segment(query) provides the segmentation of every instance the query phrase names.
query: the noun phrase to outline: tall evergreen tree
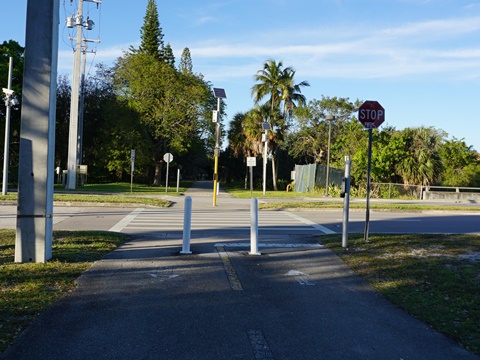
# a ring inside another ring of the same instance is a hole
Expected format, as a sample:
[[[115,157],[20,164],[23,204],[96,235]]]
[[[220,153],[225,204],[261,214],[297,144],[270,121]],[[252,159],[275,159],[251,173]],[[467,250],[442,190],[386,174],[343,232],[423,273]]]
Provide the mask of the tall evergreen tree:
[[[157,7],[155,0],[148,0],[145,17],[144,18],[144,23],[141,29],[141,44],[138,52],[150,54],[159,60],[164,61],[164,48],[162,28],[160,26]]]
[[[164,49],[163,54],[163,61],[165,61],[165,62],[173,67],[175,66],[175,58],[173,52],[173,50],[170,44],[167,44]]]
[[[193,71],[193,67],[190,50],[187,46],[183,51],[180,60],[179,67],[179,71],[183,73],[184,74],[191,74]]]

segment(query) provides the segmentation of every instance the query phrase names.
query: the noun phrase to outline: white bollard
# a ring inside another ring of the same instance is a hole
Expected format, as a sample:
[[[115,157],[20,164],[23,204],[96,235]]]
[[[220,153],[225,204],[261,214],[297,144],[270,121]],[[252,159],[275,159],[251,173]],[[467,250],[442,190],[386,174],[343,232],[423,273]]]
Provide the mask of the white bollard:
[[[192,203],[192,199],[189,195],[185,198],[184,209],[184,220],[183,237],[183,241],[182,250],[179,254],[191,254],[190,248],[191,226]]]
[[[261,255],[261,254],[258,250],[258,199],[252,197],[251,202],[251,244],[250,255]]]

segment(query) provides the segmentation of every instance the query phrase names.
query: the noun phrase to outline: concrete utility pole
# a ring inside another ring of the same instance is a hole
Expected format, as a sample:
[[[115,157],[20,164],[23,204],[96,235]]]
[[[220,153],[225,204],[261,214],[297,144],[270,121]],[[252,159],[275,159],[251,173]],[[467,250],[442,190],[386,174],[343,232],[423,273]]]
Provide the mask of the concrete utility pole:
[[[72,78],[71,99],[69,133],[68,160],[67,169],[68,170],[66,188],[69,189],[76,189],[76,178],[78,161],[77,154],[78,132],[79,90],[80,70],[81,52],[83,29],[84,24],[83,17],[83,0],[78,0],[78,6],[77,13],[75,17],[75,25],[77,29],[75,53],[74,58]]]
[[[77,180],[77,167],[81,160],[83,128],[83,89],[85,73],[86,51],[86,41],[99,42],[98,41],[83,39],[83,27],[90,31],[93,27],[93,21],[87,18],[85,22],[83,18],[83,2],[92,2],[98,5],[101,4],[102,0],[78,0],[78,5],[77,12],[74,18],[70,20],[71,26],[67,20],[67,27],[76,26],[77,29],[75,51],[72,78],[72,84],[69,133],[68,158],[67,171],[68,169],[66,189],[75,189]],[[82,113],[79,117],[80,83],[82,83]],[[82,52],[84,57],[82,68],[81,65]],[[82,80],[80,78],[82,70]]]
[[[22,104],[18,190],[18,204],[15,251],[15,262],[44,262],[52,257],[52,229],[54,170],[56,91],[58,44],[59,0],[29,0],[27,4],[27,11],[24,74]]]

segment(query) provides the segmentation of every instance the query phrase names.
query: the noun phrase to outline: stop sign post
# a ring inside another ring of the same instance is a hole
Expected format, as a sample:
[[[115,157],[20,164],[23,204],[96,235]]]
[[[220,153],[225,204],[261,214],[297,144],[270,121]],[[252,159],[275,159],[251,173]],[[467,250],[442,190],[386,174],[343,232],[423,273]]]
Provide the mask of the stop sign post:
[[[370,129],[377,128],[384,122],[385,118],[385,111],[383,107],[376,101],[366,101],[359,107],[359,121],[363,124],[366,129]]]
[[[168,188],[169,172],[169,164],[173,159],[173,155],[170,153],[165,153],[163,158],[164,160],[167,164],[166,177],[166,181],[165,192],[168,192]]]
[[[359,107],[358,119],[363,125],[365,129],[368,129],[369,136],[368,151],[367,185],[366,206],[366,215],[364,239],[368,243],[369,224],[370,212],[370,193],[371,171],[372,140],[372,129],[376,129],[384,122],[385,118],[385,109],[376,101],[366,101]]]

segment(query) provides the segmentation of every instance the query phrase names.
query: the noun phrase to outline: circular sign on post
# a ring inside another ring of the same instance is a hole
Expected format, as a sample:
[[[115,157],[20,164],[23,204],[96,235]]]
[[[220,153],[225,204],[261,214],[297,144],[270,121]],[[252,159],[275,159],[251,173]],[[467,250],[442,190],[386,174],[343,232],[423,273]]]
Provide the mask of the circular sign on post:
[[[365,128],[370,129],[378,128],[385,120],[385,111],[383,107],[376,101],[366,101],[359,107],[359,121],[363,124]]]
[[[168,163],[172,161],[173,159],[173,155],[171,153],[168,153],[164,154],[163,160]]]

